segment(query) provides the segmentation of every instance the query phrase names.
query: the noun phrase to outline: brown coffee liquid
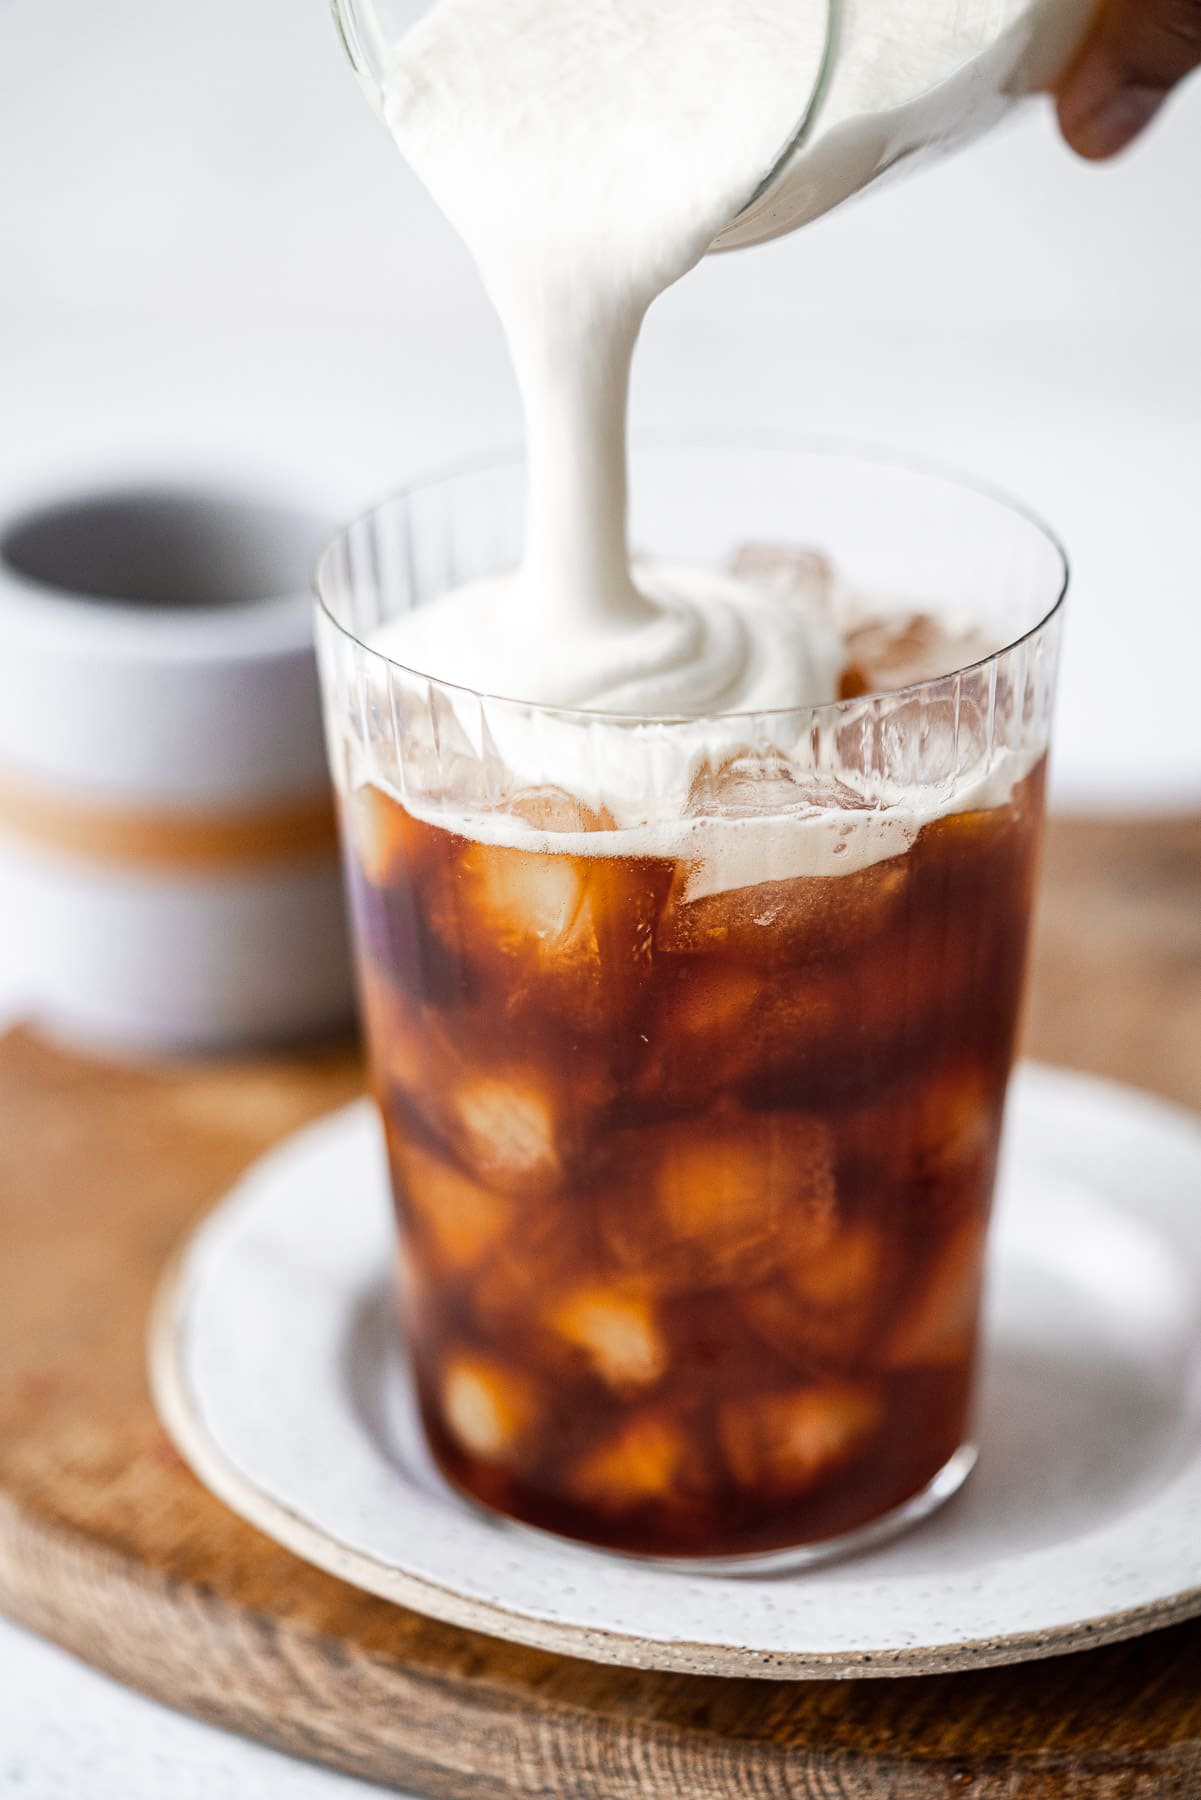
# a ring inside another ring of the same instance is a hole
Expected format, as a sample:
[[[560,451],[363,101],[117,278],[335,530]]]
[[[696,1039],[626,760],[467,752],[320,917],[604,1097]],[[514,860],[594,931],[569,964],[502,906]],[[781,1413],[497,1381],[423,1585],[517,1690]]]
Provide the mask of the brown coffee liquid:
[[[405,1313],[424,1422],[440,1467],[462,1490],[518,1519],[603,1546],[697,1557],[766,1551],[848,1533],[918,1493],[967,1434],[984,1240],[1019,1003],[1042,806],[1041,764],[1000,807],[938,819],[903,854],[851,875],[772,882],[685,902],[688,869],[666,858],[582,856],[479,843],[417,819],[375,788],[349,801],[346,833],[373,1078],[383,1111],[400,1223]]]

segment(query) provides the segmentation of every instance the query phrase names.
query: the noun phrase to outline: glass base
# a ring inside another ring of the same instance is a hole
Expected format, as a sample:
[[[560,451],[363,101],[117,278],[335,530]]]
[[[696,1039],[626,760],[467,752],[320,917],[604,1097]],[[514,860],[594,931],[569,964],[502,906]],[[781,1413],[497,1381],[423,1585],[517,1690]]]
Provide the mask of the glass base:
[[[978,1446],[970,1440],[961,1445],[924,1486],[897,1507],[851,1531],[820,1541],[772,1550],[727,1556],[676,1557],[634,1553],[595,1545],[534,1526],[487,1507],[472,1496],[464,1496],[472,1506],[496,1524],[521,1535],[567,1544],[588,1557],[637,1563],[658,1569],[696,1575],[757,1577],[788,1574],[846,1558],[895,1538],[935,1513],[963,1487],[978,1461]]]

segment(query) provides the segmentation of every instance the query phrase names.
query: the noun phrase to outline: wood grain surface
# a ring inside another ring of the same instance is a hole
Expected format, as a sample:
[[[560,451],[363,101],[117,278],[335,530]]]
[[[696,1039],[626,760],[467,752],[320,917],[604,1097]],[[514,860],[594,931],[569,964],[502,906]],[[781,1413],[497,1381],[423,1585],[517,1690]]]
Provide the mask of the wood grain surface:
[[[1012,1669],[902,1681],[774,1683],[652,1674],[585,1664],[454,1630],[366,1596],[299,1562],[224,1509],[195,1482],[166,1441],[149,1404],[144,1372],[145,1318],[160,1269],[183,1234],[265,1145],[358,1090],[358,1066],[350,1050],[258,1063],[141,1068],[85,1063],[21,1031],[0,1042],[0,1608],[119,1677],[172,1704],[295,1752],[428,1795],[480,1800],[513,1794],[577,1800],[727,1796],[811,1800],[1197,1800],[1201,1793],[1201,1622],[1125,1644]],[[1034,1055],[1129,1080],[1201,1107],[1201,820],[1138,825],[1058,824],[1050,835],[1026,1046]]]

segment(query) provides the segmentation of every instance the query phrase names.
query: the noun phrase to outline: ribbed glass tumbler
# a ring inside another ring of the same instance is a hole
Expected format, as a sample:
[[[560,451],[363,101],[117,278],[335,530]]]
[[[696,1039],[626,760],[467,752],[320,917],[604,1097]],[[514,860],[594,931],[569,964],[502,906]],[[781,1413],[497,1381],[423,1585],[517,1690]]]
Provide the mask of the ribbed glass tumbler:
[[[367,1041],[390,1157],[400,1235],[404,1319],[425,1428],[439,1466],[459,1491],[512,1519],[608,1549],[711,1569],[788,1566],[842,1552],[922,1516],[959,1487],[974,1461],[971,1405],[987,1228],[1024,971],[1066,571],[1061,551],[1035,520],[986,492],[905,464],[818,450],[649,450],[633,456],[631,540],[642,557],[744,571],[795,606],[798,593],[856,593],[885,639],[935,616],[993,647],[958,673],[797,711],[673,720],[537,707],[429,680],[370,647],[382,621],[518,559],[523,499],[519,466],[486,467],[412,489],[357,522],[332,543],[319,568],[319,632],[330,754],[339,793]]]

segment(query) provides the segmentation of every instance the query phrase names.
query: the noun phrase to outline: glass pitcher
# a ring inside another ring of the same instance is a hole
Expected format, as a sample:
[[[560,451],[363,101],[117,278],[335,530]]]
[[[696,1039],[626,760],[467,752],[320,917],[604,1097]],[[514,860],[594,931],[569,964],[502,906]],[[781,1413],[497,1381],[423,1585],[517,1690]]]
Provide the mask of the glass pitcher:
[[[815,0],[825,14],[825,52],[808,92],[798,93],[796,132],[739,214],[715,239],[714,249],[741,248],[781,236],[820,216],[893,171],[906,169],[984,134],[1022,99],[1051,86],[1079,48],[1099,0],[919,0]],[[429,8],[429,0],[332,0],[333,13],[347,54],[374,108],[382,111],[381,78],[390,50]]]

